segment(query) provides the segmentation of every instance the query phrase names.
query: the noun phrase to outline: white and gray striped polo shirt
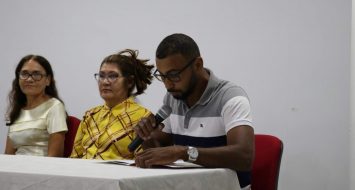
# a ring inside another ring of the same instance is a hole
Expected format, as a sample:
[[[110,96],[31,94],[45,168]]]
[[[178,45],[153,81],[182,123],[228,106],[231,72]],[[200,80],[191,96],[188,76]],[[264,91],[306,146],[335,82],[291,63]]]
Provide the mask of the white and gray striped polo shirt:
[[[175,144],[182,145],[186,145],[200,147],[213,147],[226,145],[226,135],[229,130],[237,126],[246,125],[252,126],[252,120],[249,100],[246,93],[242,88],[227,81],[218,79],[212,72],[208,70],[210,74],[208,84],[203,94],[198,102],[190,108],[182,101],[176,99],[169,93],[166,94],[164,98],[164,105],[171,108],[171,115],[163,122],[165,126],[163,130],[165,132],[173,135]]]

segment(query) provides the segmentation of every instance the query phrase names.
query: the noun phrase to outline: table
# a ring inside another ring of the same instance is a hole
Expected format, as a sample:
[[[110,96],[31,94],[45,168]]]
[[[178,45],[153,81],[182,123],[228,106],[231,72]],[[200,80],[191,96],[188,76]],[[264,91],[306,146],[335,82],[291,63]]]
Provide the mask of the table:
[[[9,190],[17,190],[21,189],[32,190],[46,190],[50,189],[67,190],[141,190],[151,190],[180,189],[188,190],[193,189],[210,190],[221,189],[226,190],[231,189],[236,190],[240,189],[238,179],[235,172],[229,169],[209,169],[205,168],[191,169],[173,169],[159,168],[145,169],[132,166],[125,166],[114,164],[108,164],[98,160],[91,160],[32,156],[10,155],[0,154],[0,189]]]

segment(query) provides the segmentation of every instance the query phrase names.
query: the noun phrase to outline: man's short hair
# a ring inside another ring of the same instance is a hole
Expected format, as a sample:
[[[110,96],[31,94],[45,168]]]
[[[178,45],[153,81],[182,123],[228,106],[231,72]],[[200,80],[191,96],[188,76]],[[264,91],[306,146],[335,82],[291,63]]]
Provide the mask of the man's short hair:
[[[161,59],[165,58],[171,55],[178,54],[180,54],[185,57],[185,59],[189,60],[200,56],[200,52],[198,46],[194,40],[190,37],[184,34],[179,33],[175,33],[164,38],[159,45],[156,51],[156,58]]]

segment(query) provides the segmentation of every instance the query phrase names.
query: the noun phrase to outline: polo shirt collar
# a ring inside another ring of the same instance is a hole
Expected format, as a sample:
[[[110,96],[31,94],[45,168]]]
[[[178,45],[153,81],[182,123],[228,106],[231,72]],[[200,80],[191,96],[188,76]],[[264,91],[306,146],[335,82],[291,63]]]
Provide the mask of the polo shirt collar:
[[[204,92],[199,100],[196,104],[204,105],[208,103],[211,99],[213,97],[213,93],[214,93],[216,88],[217,88],[221,81],[219,78],[217,78],[211,70],[207,68],[205,68],[209,74],[209,78],[208,83]]]

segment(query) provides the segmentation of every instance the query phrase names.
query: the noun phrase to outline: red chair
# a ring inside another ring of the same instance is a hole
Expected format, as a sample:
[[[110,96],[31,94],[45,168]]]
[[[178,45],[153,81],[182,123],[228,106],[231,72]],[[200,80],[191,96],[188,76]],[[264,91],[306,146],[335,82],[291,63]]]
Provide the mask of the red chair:
[[[65,136],[64,147],[64,157],[69,157],[72,151],[77,130],[81,121],[77,118],[73,116],[68,116],[67,120],[68,130]]]
[[[278,184],[279,173],[281,161],[283,150],[283,143],[279,138],[269,135],[255,134],[255,157],[252,170],[252,179],[251,186],[252,190],[277,190]]]

